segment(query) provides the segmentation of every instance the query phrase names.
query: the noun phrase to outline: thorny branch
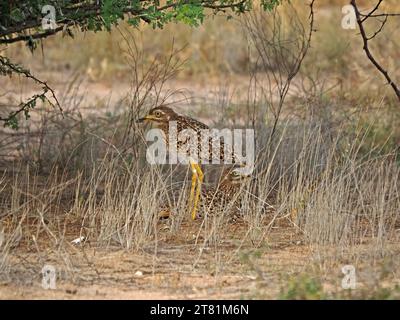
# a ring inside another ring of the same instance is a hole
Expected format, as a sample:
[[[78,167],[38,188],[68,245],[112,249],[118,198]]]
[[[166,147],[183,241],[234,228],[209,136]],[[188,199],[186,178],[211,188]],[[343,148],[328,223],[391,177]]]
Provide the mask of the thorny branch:
[[[26,118],[29,118],[29,110],[35,107],[37,100],[48,101],[51,106],[55,108],[57,107],[62,114],[62,109],[54,91],[46,82],[39,79],[30,73],[30,71],[16,64],[11,63],[6,57],[0,56],[0,73],[3,75],[7,75],[11,76],[13,73],[23,75],[27,78],[32,80],[36,83],[42,86],[42,92],[33,96],[27,101],[22,103],[18,106],[17,110],[10,112],[8,116],[4,117],[0,116],[0,121],[4,122],[4,126],[9,126],[15,129],[19,128],[18,127],[18,122],[16,117],[20,114],[24,112]],[[46,95],[49,91],[53,99],[54,99],[55,103],[48,99]]]

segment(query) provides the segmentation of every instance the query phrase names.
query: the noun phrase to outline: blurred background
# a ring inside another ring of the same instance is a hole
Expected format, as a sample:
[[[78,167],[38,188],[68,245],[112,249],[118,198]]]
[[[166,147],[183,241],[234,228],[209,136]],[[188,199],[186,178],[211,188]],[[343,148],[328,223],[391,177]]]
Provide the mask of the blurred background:
[[[31,52],[23,42],[2,48],[2,54],[30,69],[35,76],[45,81],[56,90],[58,96],[69,99],[74,95],[74,103],[63,100],[63,108],[67,111],[75,104],[74,109],[84,117],[92,116],[102,118],[127,111],[132,103],[135,88],[149,71],[154,75],[152,68],[164,68],[169,63],[168,78],[161,81],[161,75],[155,80],[157,88],[152,88],[142,103],[148,108],[158,99],[167,101],[183,112],[220,126],[224,122],[232,123],[241,117],[230,117],[230,112],[248,113],[250,101],[268,114],[268,100],[259,93],[267,87],[274,89],[275,83],[262,83],[268,68],[280,68],[278,58],[273,56],[266,67],[260,60],[261,53],[252,35],[249,17],[238,17],[228,20],[223,16],[210,16],[201,27],[194,28],[181,24],[169,24],[161,30],[155,30],[144,24],[137,30],[123,23],[109,32],[73,32],[73,38],[61,34],[42,40],[36,51]],[[370,126],[371,136],[368,142],[377,139],[392,146],[399,143],[399,115],[397,102],[385,81],[366,57],[362,49],[362,42],[357,29],[342,29],[343,8],[347,1],[316,1],[315,8],[315,31],[312,36],[312,42],[298,74],[292,83],[283,110],[284,116],[301,118],[308,114],[336,121],[348,120],[359,126]],[[399,78],[400,44],[392,37],[399,29],[399,20],[394,18],[389,21],[382,32],[371,42],[372,50],[396,80]],[[39,87],[23,77],[2,77],[0,81],[3,90],[0,103],[4,111],[8,110],[10,105],[17,105],[35,93]],[[299,34],[290,24],[294,13],[307,29],[309,12],[307,4],[296,2],[293,6],[283,5],[279,9],[281,16],[280,24],[285,33],[279,41],[283,42],[298,41]],[[387,0],[382,5],[382,11],[395,12],[399,9],[398,2]],[[22,127],[16,135],[20,136],[28,126],[36,126],[31,122],[22,122]],[[5,151],[4,141],[1,146],[3,155],[16,154],[11,151]],[[378,24],[370,23],[368,27],[372,32]],[[367,0],[360,5],[371,5]],[[288,44],[286,50],[294,50]]]

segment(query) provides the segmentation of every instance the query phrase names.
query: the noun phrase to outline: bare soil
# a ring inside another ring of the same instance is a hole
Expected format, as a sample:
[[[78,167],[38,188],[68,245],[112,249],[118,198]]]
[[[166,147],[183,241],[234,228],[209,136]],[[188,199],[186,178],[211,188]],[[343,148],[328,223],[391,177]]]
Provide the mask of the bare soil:
[[[223,241],[217,246],[204,245],[203,239],[197,235],[201,222],[186,221],[179,235],[171,236],[168,230],[168,222],[160,221],[158,238],[136,250],[124,250],[119,247],[99,248],[89,242],[80,245],[66,244],[64,250],[46,249],[40,244],[40,252],[22,247],[14,248],[9,258],[11,269],[7,277],[2,277],[0,284],[0,299],[227,299],[258,298],[262,290],[262,298],[276,298],[280,291],[280,283],[282,276],[301,272],[307,264],[311,252],[308,246],[303,245],[300,239],[296,239],[296,230],[292,228],[275,229],[263,243],[263,247],[255,248],[248,239],[243,238],[246,229],[244,225],[227,225],[227,234],[235,231],[233,239]],[[44,289],[41,283],[42,279],[41,268],[47,264],[52,265],[57,269],[56,289]]]

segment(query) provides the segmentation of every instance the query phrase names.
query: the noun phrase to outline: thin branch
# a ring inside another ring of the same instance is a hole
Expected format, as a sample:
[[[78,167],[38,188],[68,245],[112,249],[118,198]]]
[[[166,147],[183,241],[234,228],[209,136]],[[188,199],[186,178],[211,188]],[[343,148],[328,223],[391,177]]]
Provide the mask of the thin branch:
[[[399,17],[400,15],[400,13],[384,13],[372,15],[363,15],[361,12],[360,15],[365,17],[363,20],[364,21],[365,19],[366,18],[373,17],[371,18],[386,17]]]
[[[46,31],[37,33],[32,35],[23,35],[17,36],[12,38],[0,39],[0,44],[11,44],[17,42],[24,41],[28,41],[32,39],[34,40],[38,39],[42,39],[48,37],[48,36],[56,34],[63,30],[64,30],[65,26],[68,26],[72,24],[65,24],[67,25],[60,26],[54,29],[50,29]]]
[[[367,38],[368,41],[376,37],[383,29],[383,27],[384,27],[386,23],[388,18],[386,16],[385,18],[381,23],[381,25],[377,31],[375,31],[373,35]]]
[[[376,36],[377,33],[372,36],[369,39],[363,25],[367,18],[372,16],[371,14],[377,10],[382,1],[380,0],[375,7],[370,13],[366,15],[366,18],[362,19],[360,12],[355,0],[351,0],[350,2],[354,9],[356,17],[356,19],[360,32],[363,42],[363,48],[368,58],[372,63],[383,75],[389,84],[392,88],[400,102],[400,90],[396,83],[392,79],[387,72],[380,64],[371,53],[368,42],[371,39]],[[380,29],[378,33],[382,30],[384,23],[383,23]]]
[[[13,34],[17,34],[31,29],[38,28],[42,25],[41,19],[32,19],[14,27],[10,27],[0,32],[0,44],[9,44],[21,41],[26,41],[32,39],[41,39],[56,34],[61,31],[64,30],[65,26],[78,25],[84,25],[87,18],[101,16],[101,4],[92,4],[82,5],[78,7],[71,7],[63,8],[64,15],[62,19],[55,22],[60,26],[54,29],[42,32],[38,31],[32,35],[20,34],[14,37],[7,37]],[[205,8],[215,10],[233,9],[242,7],[248,0],[241,0],[227,4],[219,3],[219,1],[205,1],[200,1],[199,5]],[[126,14],[130,14],[142,20],[147,23],[151,23],[153,21],[146,16],[148,8],[137,9],[130,6],[128,6],[122,9],[122,12]],[[156,11],[161,12],[176,8],[177,7],[182,4],[181,1],[177,1],[155,8]],[[75,17],[67,17],[68,13],[79,15]],[[80,12],[76,12],[79,8]]]
[[[32,80],[36,83],[41,85],[43,89],[42,93],[32,96],[29,100],[25,102],[20,104],[17,110],[12,112],[6,117],[0,117],[0,121],[2,121],[7,124],[18,115],[23,112],[27,113],[34,105],[38,99],[47,100],[52,107],[58,107],[62,115],[63,111],[54,91],[46,82],[39,79],[34,76],[27,70],[18,65],[12,63],[6,58],[0,55],[0,64],[3,68],[2,72],[9,75],[13,73],[23,75],[27,78]],[[46,92],[50,92],[55,103],[46,97]]]
[[[379,0],[378,2],[372,10],[366,15],[365,14],[365,18],[362,19],[362,23],[363,22],[368,18],[377,10],[378,10],[379,7],[383,0]]]

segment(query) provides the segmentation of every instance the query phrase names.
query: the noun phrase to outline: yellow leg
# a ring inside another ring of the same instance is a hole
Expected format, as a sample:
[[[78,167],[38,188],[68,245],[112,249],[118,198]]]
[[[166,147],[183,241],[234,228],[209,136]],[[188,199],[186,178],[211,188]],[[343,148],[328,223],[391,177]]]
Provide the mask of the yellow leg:
[[[192,206],[193,202],[194,195],[197,179],[197,171],[194,163],[190,163],[192,171],[192,177],[191,188],[189,200],[189,206]]]
[[[192,168],[195,167],[196,175],[198,179],[196,179],[197,181],[197,187],[193,206],[191,215],[193,220],[197,219],[196,218],[196,214],[200,198],[201,192],[202,183],[204,178],[204,175],[202,171],[200,166],[197,164],[192,164]]]

